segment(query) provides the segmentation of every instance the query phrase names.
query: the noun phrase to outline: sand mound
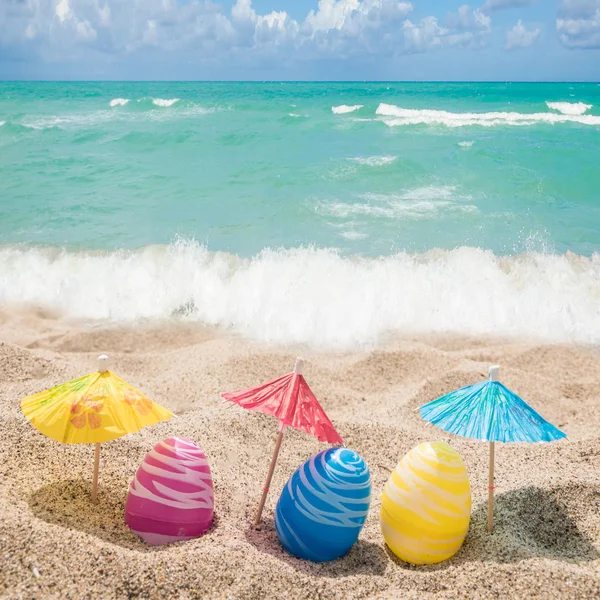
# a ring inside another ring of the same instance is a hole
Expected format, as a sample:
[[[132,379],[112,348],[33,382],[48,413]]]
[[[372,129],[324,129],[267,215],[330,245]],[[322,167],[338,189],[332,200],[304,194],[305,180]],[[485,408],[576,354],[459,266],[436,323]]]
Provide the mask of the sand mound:
[[[118,328],[71,331],[63,334],[40,338],[30,344],[29,348],[46,348],[58,351],[75,353],[80,352],[142,353],[154,352],[159,349],[177,349],[202,343],[216,338],[219,334],[216,329],[200,325],[184,325],[172,324],[168,326],[142,326]]]
[[[54,365],[49,361],[38,357],[28,350],[4,343],[0,342],[0,381],[21,381],[33,379],[40,379],[54,374],[58,371]]]
[[[351,388],[363,393],[376,392],[407,383],[421,380],[441,371],[446,371],[454,367],[458,361],[440,354],[422,352],[418,351],[375,352],[354,364],[343,373],[339,381]]]
[[[228,384],[228,388],[222,391],[232,391],[249,387],[280,377],[292,371],[298,354],[287,353],[281,354],[270,352],[258,357],[255,353],[232,358],[224,365],[221,379]],[[331,380],[331,373],[327,370],[322,368],[319,363],[305,357],[304,374],[312,388],[325,384],[329,387]]]
[[[575,349],[567,346],[538,346],[519,354],[510,357],[505,362],[506,366],[513,365],[520,370],[529,371],[535,374],[551,379],[563,380],[567,383],[576,382],[589,382],[594,381],[600,369],[600,353],[595,352],[590,349],[582,348]],[[556,365],[560,365],[559,370]]]

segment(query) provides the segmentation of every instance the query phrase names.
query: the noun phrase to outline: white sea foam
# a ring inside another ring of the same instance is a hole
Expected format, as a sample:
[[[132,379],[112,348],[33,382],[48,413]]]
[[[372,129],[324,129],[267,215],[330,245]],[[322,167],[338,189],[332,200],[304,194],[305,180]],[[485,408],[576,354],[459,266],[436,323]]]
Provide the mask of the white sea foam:
[[[549,113],[490,112],[486,113],[456,113],[439,110],[423,109],[407,109],[392,105],[381,103],[377,109],[376,114],[380,116],[385,124],[391,127],[423,124],[428,125],[443,125],[449,127],[457,127],[478,125],[487,127],[498,126],[523,126],[541,123],[555,124],[560,123],[573,122],[585,125],[600,125],[600,116],[586,115],[572,115]]]
[[[7,121],[2,120],[4,121],[0,121],[0,127],[4,125],[6,122]]]
[[[116,98],[111,100],[109,104],[111,106],[109,107],[121,106],[125,106],[129,101],[129,99],[121,98]]]
[[[362,105],[351,105],[353,106],[345,105],[341,105],[337,106],[332,106],[331,109],[334,114],[345,114],[357,111],[358,110],[364,106]]]
[[[175,104],[175,103],[179,102],[180,98],[166,99],[159,98],[155,98],[151,100],[153,104],[160,107],[169,107]]]
[[[384,205],[380,206],[367,203],[333,203],[322,206],[320,212],[339,218],[346,218],[358,215],[365,215],[403,220],[416,220],[434,218],[442,211],[451,212],[477,212],[477,207],[473,205],[459,205],[453,202],[445,201],[429,201],[423,200],[410,202],[402,201],[391,201]]]
[[[119,111],[112,111],[108,109],[107,110],[95,111],[87,113],[77,113],[61,115],[53,115],[35,118],[28,120],[30,122],[22,122],[23,126],[34,129],[41,130],[57,127],[62,129],[71,128],[86,128],[91,127],[121,118],[118,114]]]
[[[547,100],[546,104],[551,110],[555,110],[565,115],[573,115],[575,116],[582,115],[592,108],[593,105],[589,105],[581,102],[574,103],[564,102],[548,102]]]
[[[63,129],[74,128],[88,128],[108,122],[118,121],[133,122],[144,120],[161,121],[183,119],[189,119],[213,113],[218,109],[213,107],[207,108],[193,104],[180,110],[174,111],[153,110],[141,111],[122,111],[109,109],[84,113],[78,113],[31,118],[21,124],[28,128],[41,130],[56,127]]]
[[[0,306],[30,305],[58,311],[70,317],[127,322],[143,319],[165,320],[187,309],[190,319],[229,328],[251,338],[273,342],[299,342],[327,348],[346,348],[375,342],[389,331],[448,332],[477,335],[492,334],[539,337],[559,341],[600,342],[600,256],[526,254],[502,258],[488,251],[465,247],[450,251],[436,250],[417,255],[403,253],[377,259],[344,258],[332,250],[298,249],[286,251],[266,250],[251,259],[210,252],[194,242],[182,242],[166,247],[148,247],[138,252],[114,252],[102,255],[9,247],[0,248]]]
[[[440,213],[463,212],[461,213],[475,212],[479,209],[474,205],[465,202],[472,200],[471,196],[458,194],[455,186],[426,186],[407,190],[396,194],[379,194],[367,193],[360,197],[366,202],[320,202],[316,207],[317,212],[340,219],[353,218],[357,216],[369,216],[375,218],[381,218],[401,220],[418,220],[436,218]]]
[[[459,147],[468,148],[472,147],[474,143],[474,141],[462,141],[457,143]]]
[[[348,230],[350,231],[341,231],[340,236],[346,239],[351,240],[357,240],[366,239],[369,235],[365,233],[361,233],[353,230]]]
[[[378,166],[383,166],[391,163],[398,158],[395,156],[372,156],[370,157],[358,157],[347,159],[349,160],[367,166],[377,167]]]

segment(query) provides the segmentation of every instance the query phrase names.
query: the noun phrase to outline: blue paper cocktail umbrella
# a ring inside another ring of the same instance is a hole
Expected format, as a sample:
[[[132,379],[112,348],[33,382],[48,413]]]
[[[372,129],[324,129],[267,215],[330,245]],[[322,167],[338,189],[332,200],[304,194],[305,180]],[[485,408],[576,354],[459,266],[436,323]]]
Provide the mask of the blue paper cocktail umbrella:
[[[489,380],[461,388],[423,406],[419,409],[421,417],[444,431],[463,437],[490,441],[488,509],[488,531],[492,532],[493,526],[494,478],[494,462],[495,442],[550,442],[565,438],[566,435],[544,419],[517,395],[512,392],[498,381],[499,366],[491,366],[489,372]]]

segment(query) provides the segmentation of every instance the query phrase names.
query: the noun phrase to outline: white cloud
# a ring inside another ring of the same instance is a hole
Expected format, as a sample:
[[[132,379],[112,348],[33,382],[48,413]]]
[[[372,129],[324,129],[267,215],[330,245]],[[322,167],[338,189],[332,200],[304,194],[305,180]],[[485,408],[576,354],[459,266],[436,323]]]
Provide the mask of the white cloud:
[[[410,20],[406,20],[403,25],[404,40],[405,48],[408,52],[424,52],[432,49],[441,47],[443,38],[448,35],[448,30],[440,26],[435,17],[426,17],[418,24],[413,24]]]
[[[463,48],[480,47],[485,44],[491,31],[491,18],[483,13],[478,9],[472,9],[467,5],[463,5],[454,13],[450,13],[447,17],[445,25],[441,25],[435,17],[426,17],[416,24],[408,20],[403,23],[405,48],[407,52],[424,52],[439,48],[458,47]]]
[[[450,27],[454,29],[465,31],[480,31],[489,32],[491,29],[491,17],[485,14],[479,9],[472,10],[469,5],[466,4],[459,7],[456,13],[449,14],[447,19]]]
[[[559,40],[565,46],[569,48],[580,48],[584,49],[595,48],[600,48],[600,0],[563,0],[559,14],[556,23],[556,27]]]
[[[76,38],[81,41],[86,41],[90,42],[94,41],[97,37],[97,33],[96,31],[87,20],[77,22],[76,27]]]
[[[481,10],[486,12],[511,8],[524,6],[534,4],[538,0],[486,0],[486,2],[482,5]]]
[[[0,0],[0,45],[27,45],[49,60],[78,56],[77,47],[83,45],[89,50],[99,50],[108,54],[125,55],[150,47],[166,52],[185,52],[188,60],[218,60],[230,54],[238,56],[276,54],[290,58],[344,58],[355,55],[374,54],[395,54],[424,52],[444,47],[478,47],[485,44],[491,29],[491,18],[481,10],[464,5],[442,22],[432,15],[413,21],[407,18],[413,10],[413,3],[396,0],[320,0],[304,19],[297,21],[283,10],[261,15],[256,12],[251,0],[237,0],[229,12],[218,2],[206,0]]]
[[[68,0],[60,0],[56,7],[55,12],[60,21],[63,22],[70,17],[70,8]]]
[[[506,49],[510,50],[520,48],[526,48],[532,46],[538,39],[540,32],[539,28],[527,30],[520,18],[513,28],[507,31],[506,38]]]
[[[344,0],[319,0],[317,11],[311,10],[304,21],[305,29],[314,34],[320,31],[341,30],[357,30],[370,24],[381,24],[387,21],[391,21],[406,17],[413,9],[411,2],[400,2],[393,0]]]

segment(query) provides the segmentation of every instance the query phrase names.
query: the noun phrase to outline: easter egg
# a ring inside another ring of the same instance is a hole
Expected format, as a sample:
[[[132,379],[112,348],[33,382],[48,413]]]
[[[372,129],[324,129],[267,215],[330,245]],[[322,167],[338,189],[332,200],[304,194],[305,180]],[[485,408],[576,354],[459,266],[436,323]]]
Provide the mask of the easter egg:
[[[390,476],[383,491],[380,518],[381,529],[386,542],[392,552],[402,560],[416,565],[437,563],[452,557],[460,548],[465,538],[469,526],[471,507],[471,489],[465,465],[459,454],[447,444],[442,442],[421,443],[404,456]]]
[[[182,438],[169,438],[156,445],[152,451],[145,456],[130,486],[125,507],[125,523],[146,542],[152,545],[158,545],[198,537],[210,528],[213,520],[214,495],[211,471],[204,452],[193,442]]]
[[[329,561],[344,555],[357,540],[368,513],[371,491],[371,477],[365,461],[354,451],[344,448],[332,448],[319,453],[300,466],[288,481],[282,492],[276,507],[275,524],[279,539],[284,548],[295,556],[317,562]]]

